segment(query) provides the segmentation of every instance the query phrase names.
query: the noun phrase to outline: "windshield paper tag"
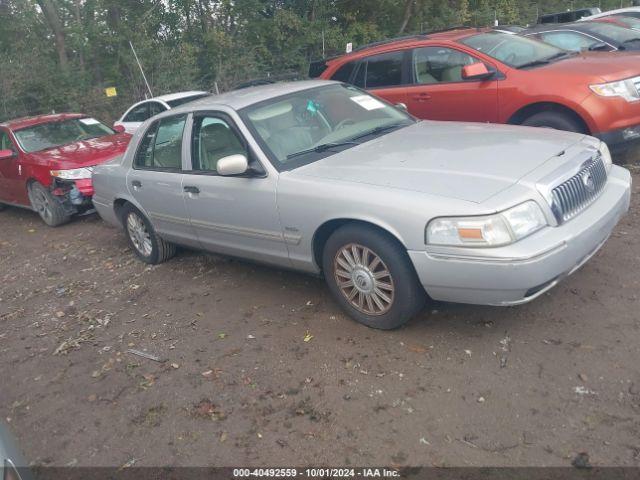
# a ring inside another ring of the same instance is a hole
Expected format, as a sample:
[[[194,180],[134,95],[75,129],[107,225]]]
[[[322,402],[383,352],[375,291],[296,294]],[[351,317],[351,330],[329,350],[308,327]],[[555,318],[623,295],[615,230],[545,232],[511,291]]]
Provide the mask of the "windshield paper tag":
[[[358,96],[350,97],[350,101],[351,100],[359,105],[363,108],[367,110],[373,110],[383,108],[386,106],[383,103],[376,99],[368,95],[360,95]]]
[[[82,118],[84,119],[79,119],[80,122],[86,125],[94,125],[99,123],[96,119],[90,118]]]

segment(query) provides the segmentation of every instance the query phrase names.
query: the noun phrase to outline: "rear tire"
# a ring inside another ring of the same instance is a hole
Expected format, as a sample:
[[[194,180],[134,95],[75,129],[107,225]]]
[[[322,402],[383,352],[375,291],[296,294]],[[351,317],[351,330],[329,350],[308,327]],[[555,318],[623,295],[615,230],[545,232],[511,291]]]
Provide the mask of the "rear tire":
[[[566,114],[552,111],[545,111],[533,115],[524,120],[521,125],[525,126],[549,128],[579,133],[584,133],[584,129],[577,121]]]
[[[174,256],[176,252],[176,245],[166,241],[157,234],[148,219],[136,208],[132,204],[128,204],[123,207],[121,216],[124,229],[126,235],[130,246],[138,258],[146,263],[155,265],[164,262]]]
[[[61,202],[45,187],[38,182],[34,181],[28,185],[28,194],[31,205],[34,211],[38,213],[47,226],[56,227],[66,223],[70,220],[70,216],[65,210]]]
[[[323,254],[323,269],[326,281],[334,298],[351,317],[368,327],[385,330],[395,329],[405,324],[423,308],[426,296],[405,250],[395,239],[385,232],[370,226],[353,223],[345,225],[334,232],[325,243]]]
[[[0,203],[0,211],[2,211],[6,209],[7,207],[7,205],[2,203]]]

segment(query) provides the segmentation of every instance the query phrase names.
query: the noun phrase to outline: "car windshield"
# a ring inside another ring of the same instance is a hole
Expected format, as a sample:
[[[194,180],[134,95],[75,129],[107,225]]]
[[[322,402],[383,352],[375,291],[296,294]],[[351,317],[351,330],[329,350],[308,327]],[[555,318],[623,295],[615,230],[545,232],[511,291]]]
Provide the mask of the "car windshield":
[[[87,117],[45,123],[18,130],[14,132],[15,137],[23,150],[28,153],[49,149],[72,143],[78,141],[115,134],[114,131],[93,118]]]
[[[610,23],[598,22],[590,22],[583,28],[592,34],[596,34],[608,37],[620,43],[637,41],[640,36],[639,32],[635,30]]]
[[[514,68],[524,68],[533,66],[546,64],[555,59],[559,59],[569,54],[569,52],[535,40],[514,35],[505,34],[498,32],[487,32],[465,38],[460,42],[505,64]]]
[[[310,89],[275,98],[247,107],[239,112],[277,168],[290,169],[315,161],[399,128],[415,123],[414,119],[404,111],[366,93],[358,88],[341,84],[326,86]]]

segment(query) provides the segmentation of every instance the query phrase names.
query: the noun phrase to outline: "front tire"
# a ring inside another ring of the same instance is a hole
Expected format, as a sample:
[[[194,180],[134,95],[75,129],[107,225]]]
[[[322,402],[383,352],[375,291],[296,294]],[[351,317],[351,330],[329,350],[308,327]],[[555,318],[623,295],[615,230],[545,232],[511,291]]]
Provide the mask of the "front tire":
[[[157,235],[153,227],[147,218],[136,208],[130,204],[127,204],[122,211],[122,223],[130,246],[138,258],[146,263],[155,265],[164,262],[174,256],[176,252],[176,245],[166,241]]]
[[[533,115],[524,120],[521,125],[525,126],[549,128],[579,133],[584,133],[584,129],[577,121],[566,114],[552,111],[545,111]]]
[[[347,224],[334,232],[326,242],[323,253],[323,269],[326,281],[334,298],[351,317],[369,327],[385,330],[395,329],[403,325],[419,312],[423,306],[426,295],[420,284],[406,252],[393,237],[373,227],[356,224]]]
[[[6,209],[7,207],[7,205],[2,203],[0,203],[0,211],[2,211]]]
[[[28,196],[33,210],[37,212],[45,223],[49,226],[56,227],[66,223],[70,220],[70,216],[65,210],[61,203],[49,190],[39,183],[34,181],[28,185]]]

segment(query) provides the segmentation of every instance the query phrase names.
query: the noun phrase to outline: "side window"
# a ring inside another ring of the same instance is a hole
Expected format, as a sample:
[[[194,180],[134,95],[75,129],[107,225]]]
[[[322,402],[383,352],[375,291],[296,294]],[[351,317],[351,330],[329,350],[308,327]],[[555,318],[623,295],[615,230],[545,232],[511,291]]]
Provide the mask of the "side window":
[[[227,156],[237,154],[241,154],[248,156],[246,147],[227,121],[221,118],[212,116],[195,117],[194,120],[192,142],[192,167],[194,171],[217,172],[217,164],[220,159]]]
[[[402,71],[404,51],[398,51],[374,56],[366,58],[367,67],[366,72],[366,88],[372,88],[402,85]]]
[[[347,63],[343,65],[335,72],[331,78],[332,80],[344,82],[348,82],[356,66],[356,62],[352,61]]]
[[[149,111],[149,103],[145,102],[135,107],[127,114],[123,120],[123,122],[143,122],[149,118],[150,118]]]
[[[167,110],[163,105],[157,102],[150,102],[149,105],[149,118],[163,112]]]
[[[13,144],[7,132],[0,130],[0,150],[11,150],[16,151],[16,149]]]
[[[182,137],[186,120],[186,115],[181,115],[177,116],[165,118],[152,124],[145,134],[138,148],[134,162],[134,167],[143,169],[166,170],[180,170],[182,166]]]
[[[357,72],[352,83],[356,86],[360,88],[365,88],[365,80],[367,68],[367,64],[366,60],[361,62],[360,61]]]
[[[429,84],[459,82],[463,81],[462,74],[462,67],[468,65],[479,62],[475,58],[463,52],[457,50],[444,47],[426,47],[414,49],[413,62],[413,69],[416,83],[421,84]]]
[[[540,34],[540,38],[545,42],[555,46],[566,50],[575,51],[588,50],[590,46],[598,43],[597,40],[582,34],[574,32],[548,32]]]

